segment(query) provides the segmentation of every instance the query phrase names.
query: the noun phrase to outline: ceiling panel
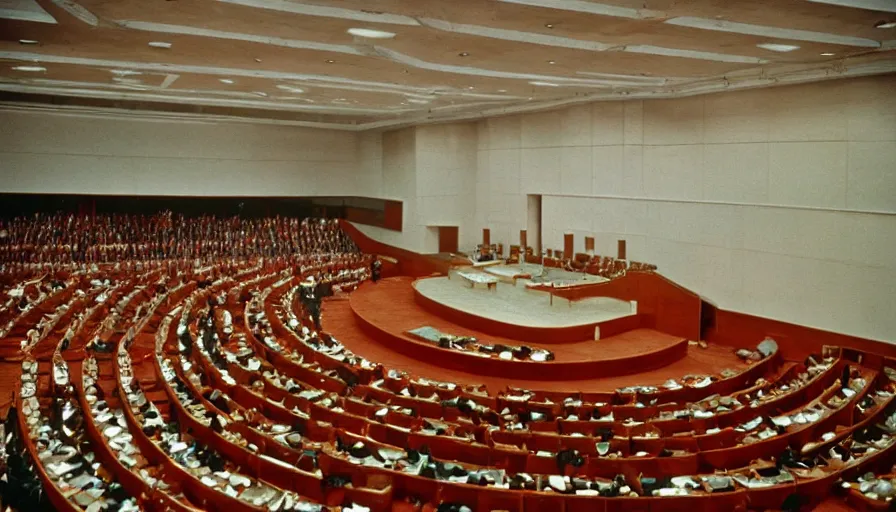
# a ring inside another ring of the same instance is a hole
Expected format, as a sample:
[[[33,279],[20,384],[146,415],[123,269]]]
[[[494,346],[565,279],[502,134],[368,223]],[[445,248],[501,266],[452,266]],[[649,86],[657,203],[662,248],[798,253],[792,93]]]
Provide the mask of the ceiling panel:
[[[896,71],[896,29],[874,28],[881,22],[895,21],[896,13],[801,0],[475,0],[303,0],[188,0],[166,1],[111,0],[70,0],[59,5],[51,0],[0,0],[0,89],[25,102],[59,95],[71,104],[81,97],[94,108],[101,98],[117,104],[150,105],[155,113],[173,104],[224,109],[269,120],[320,115],[349,129],[463,118],[542,108],[581,101],[666,97]],[[356,27],[395,34],[386,38],[358,37],[347,32]],[[785,53],[759,46],[768,44],[794,47]]]

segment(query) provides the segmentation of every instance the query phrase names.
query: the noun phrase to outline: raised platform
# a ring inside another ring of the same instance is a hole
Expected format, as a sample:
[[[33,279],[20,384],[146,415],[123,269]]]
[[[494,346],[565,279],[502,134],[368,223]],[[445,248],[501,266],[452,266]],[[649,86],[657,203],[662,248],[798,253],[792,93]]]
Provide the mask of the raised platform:
[[[605,338],[641,326],[635,303],[611,297],[592,297],[577,301],[555,300],[549,294],[527,288],[528,279],[500,280],[490,288],[470,286],[469,269],[462,272],[451,271],[448,277],[433,277],[420,279],[413,283],[416,303],[428,311],[456,323],[473,326],[478,330],[487,334],[525,342],[544,343],[573,342]],[[498,270],[508,267],[490,267]],[[490,272],[479,275],[491,276]]]
[[[474,385],[486,385],[492,395],[510,386],[549,391],[564,392],[572,389],[587,392],[611,392],[617,388],[634,385],[660,385],[668,379],[690,374],[717,373],[726,368],[737,368],[740,363],[729,346],[711,344],[708,349],[689,347],[685,356],[650,370],[633,369],[631,373],[623,375],[593,374],[578,378],[561,376],[555,380],[539,380],[537,375],[529,375],[519,378],[508,378],[478,373],[470,369],[444,367],[440,358],[427,357],[422,359],[406,352],[407,343],[397,343],[389,336],[371,336],[364,323],[354,311],[349,298],[332,298],[324,301],[323,316],[326,329],[352,351],[371,360],[409,373],[414,376]],[[432,316],[413,302],[412,279],[406,278],[409,286],[398,286],[389,279],[370,286],[385,287],[391,300],[374,307],[384,308],[398,322],[409,316],[422,325],[428,322],[435,327],[454,324]],[[600,354],[610,357],[624,357],[632,354],[631,348],[619,343],[611,343]],[[577,346],[587,351],[588,343],[550,346],[551,350],[564,354],[567,346],[571,349]],[[651,337],[656,332],[644,328],[643,334]],[[378,299],[375,294],[366,296],[365,302]],[[637,338],[620,338],[631,339],[630,343],[641,343]],[[396,291],[405,293],[391,293],[394,286]],[[461,332],[472,332],[469,328]],[[606,343],[606,339],[596,343]]]
[[[554,353],[556,359],[551,362],[522,362],[479,357],[461,352],[442,348],[409,335],[407,331],[424,326],[431,326],[448,333],[475,337],[485,342],[519,346],[520,340],[491,334],[479,329],[481,322],[465,322],[463,326],[418,305],[411,278],[389,278],[376,284],[368,283],[363,285],[350,296],[350,304],[359,328],[381,345],[417,360],[438,362],[440,367],[476,374],[512,379],[522,379],[542,381],[583,379],[624,375],[652,370],[683,358],[687,354],[688,344],[686,339],[636,325],[622,333],[599,340],[547,344],[541,343],[529,343],[533,348],[546,347]],[[349,347],[360,355],[365,355],[364,347]],[[331,321],[325,309],[325,323]],[[544,328],[547,333],[557,329]],[[637,321],[636,316],[627,317]]]

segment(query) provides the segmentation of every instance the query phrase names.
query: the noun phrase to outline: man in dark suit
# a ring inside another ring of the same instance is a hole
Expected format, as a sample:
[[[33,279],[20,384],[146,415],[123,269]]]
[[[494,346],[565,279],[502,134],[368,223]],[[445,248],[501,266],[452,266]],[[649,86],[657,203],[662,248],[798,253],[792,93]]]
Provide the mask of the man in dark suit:
[[[371,279],[375,284],[380,278],[381,266],[381,262],[375,257],[371,264]]]

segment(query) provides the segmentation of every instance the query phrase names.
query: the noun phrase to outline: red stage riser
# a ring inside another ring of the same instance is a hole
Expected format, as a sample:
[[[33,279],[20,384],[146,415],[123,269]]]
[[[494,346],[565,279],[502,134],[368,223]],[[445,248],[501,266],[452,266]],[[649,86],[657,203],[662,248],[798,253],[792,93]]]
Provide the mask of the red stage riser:
[[[601,340],[594,341],[595,359],[582,361],[557,361],[542,363],[478,357],[454,350],[444,349],[423,340],[417,340],[393,326],[383,325],[363,306],[359,305],[366,294],[375,293],[384,295],[377,303],[390,300],[387,291],[382,291],[381,285],[365,284],[353,294],[350,301],[353,313],[362,331],[382,345],[413,358],[424,361],[437,361],[441,367],[476,374],[513,379],[541,380],[545,381],[587,379],[625,375],[647,371],[665,366],[687,355],[688,345],[686,339],[680,339],[650,352],[641,352],[631,356],[599,359]]]

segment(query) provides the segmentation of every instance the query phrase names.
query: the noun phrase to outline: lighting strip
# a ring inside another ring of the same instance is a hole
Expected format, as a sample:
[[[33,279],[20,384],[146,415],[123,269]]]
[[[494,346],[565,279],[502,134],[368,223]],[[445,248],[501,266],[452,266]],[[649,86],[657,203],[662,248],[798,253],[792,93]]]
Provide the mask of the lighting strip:
[[[663,12],[645,9],[635,9],[597,3],[581,0],[499,0],[503,2],[545,8],[563,10],[615,17],[634,19],[646,19],[661,18],[665,16]]]
[[[891,0],[807,0],[811,2],[846,7],[870,10],[896,13],[896,4]]]
[[[503,94],[496,94],[478,93],[466,91],[455,91],[445,92],[437,91],[436,95],[469,98],[492,100],[525,100],[529,96],[522,97]]]
[[[669,48],[647,45],[634,45],[626,47],[621,51],[632,53],[655,55],[672,57],[687,58],[721,62],[755,64],[763,64],[769,62],[761,58],[755,57],[689,50]]]
[[[407,16],[381,13],[372,13],[348,9],[306,4],[281,0],[217,0],[225,3],[306,15],[345,19],[373,23],[380,23],[413,26],[420,25],[415,19]]]
[[[818,32],[802,30],[780,28],[696,17],[677,17],[665,21],[666,24],[698,29],[708,30],[780,39],[784,39],[815,42],[819,43],[872,48],[880,48],[880,42],[869,39]]]
[[[38,23],[44,23],[57,24],[56,18],[51,15],[39,4],[33,0],[19,0],[15,2],[0,1],[0,18],[11,20],[32,21]]]
[[[91,26],[97,27],[99,23],[98,18],[88,10],[74,1],[72,0],[52,0],[52,3],[64,10],[69,14],[81,21]]]
[[[431,94],[432,89],[426,89],[425,92],[411,92],[400,90],[365,87],[343,84],[333,84],[317,82],[310,82],[306,83],[305,81],[296,80],[286,85],[296,85],[304,87],[356,91],[377,94],[395,94],[410,98],[429,99],[437,98]]]
[[[321,43],[313,41],[297,40],[274,37],[206,29],[195,27],[126,20],[115,21],[120,26],[131,29],[158,33],[177,34],[235,40],[283,47],[357,55],[364,55],[359,50],[352,46]]]
[[[484,26],[461,24],[430,18],[419,18],[420,23],[424,26],[442,31],[510,41],[591,51],[604,51],[614,46],[607,44],[564,37],[501,29]]]
[[[621,80],[582,79],[556,76],[499,71],[480,68],[431,63],[398,52],[387,48],[376,46],[375,50],[378,55],[396,62],[422,69],[441,72],[495,78],[560,82],[583,87],[630,86],[635,87],[644,86],[643,82],[637,82]]]
[[[604,51],[621,47],[618,45],[535,33],[501,29],[484,26],[452,23],[447,21],[430,18],[419,18],[420,23],[427,27],[443,31],[509,41],[589,51]],[[755,57],[660,47],[649,45],[622,46],[621,51],[625,52],[705,60],[720,62],[759,64],[766,63],[763,59]]]
[[[476,102],[460,104],[456,104],[442,105],[427,107],[427,112],[449,112],[455,110],[474,108],[499,105],[507,102],[495,101],[485,101],[483,102]]]
[[[29,85],[33,84],[37,85],[63,87],[91,87],[111,89],[119,89],[141,91],[149,90],[153,87],[145,84],[117,83],[99,83],[64,80],[42,79],[30,79],[14,82],[23,85]]]
[[[622,79],[640,83],[642,85],[662,85],[671,80],[680,80],[683,78],[675,77],[660,77],[624,75],[585,71],[579,71],[575,74],[613,80],[614,79]]]
[[[176,81],[179,77],[179,75],[175,74],[167,74],[165,78],[159,87],[162,89],[166,89]]]
[[[146,91],[167,92],[162,90],[162,86],[158,86],[144,83],[136,84],[124,83],[118,82],[113,84],[109,84],[97,82],[91,82],[34,78],[30,78],[26,80],[18,80],[14,82],[7,82],[23,85],[39,85],[61,87],[75,87],[99,89],[121,89]],[[254,99],[258,96],[250,92],[222,90],[202,89],[177,89],[177,93],[182,94],[186,93],[222,96],[227,96],[235,98],[245,98]],[[308,98],[295,98],[295,99],[308,102]],[[287,97],[277,97],[281,99],[287,99]]]
[[[35,9],[30,10],[20,9],[14,9],[6,7],[0,7],[0,18],[7,20],[33,21],[39,23],[49,23],[55,25],[59,22],[39,5],[36,2],[34,5]]]

